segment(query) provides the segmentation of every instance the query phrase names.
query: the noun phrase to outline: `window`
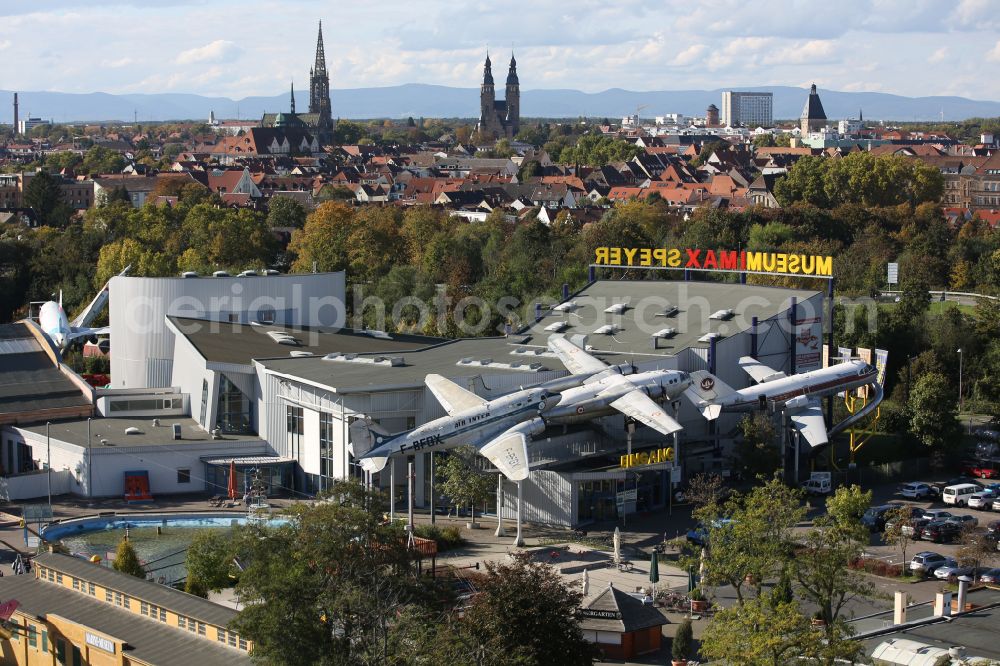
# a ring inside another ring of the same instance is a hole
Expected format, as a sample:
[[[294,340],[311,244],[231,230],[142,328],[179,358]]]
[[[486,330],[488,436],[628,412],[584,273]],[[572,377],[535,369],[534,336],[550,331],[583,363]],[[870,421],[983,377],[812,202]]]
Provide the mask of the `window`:
[[[206,625],[202,622],[198,622],[197,625],[197,633],[202,636],[206,636],[207,634],[206,629]]]
[[[182,629],[185,629],[187,624],[187,618],[183,616],[178,616],[178,627]]]
[[[226,643],[226,630],[218,627],[217,632],[217,638],[218,642],[222,643]]]
[[[206,379],[203,379],[201,405],[200,419],[199,421],[203,426],[208,427],[206,420],[208,396],[208,383]]]
[[[248,645],[246,639],[242,637],[240,637],[238,642],[239,644],[239,648],[242,650],[246,650],[248,649]]]
[[[224,374],[220,376],[217,406],[217,425],[223,432],[239,434],[252,434],[252,405],[248,397]]]
[[[33,625],[28,625],[28,640],[29,646],[36,648],[37,646],[37,628]]]
[[[42,652],[46,653],[49,651],[48,646],[48,634],[46,629],[41,630],[41,644]]]
[[[56,581],[59,585],[63,584],[63,574],[58,572],[57,571],[56,577]]]
[[[66,642],[62,639],[55,639],[55,648],[57,663],[62,664],[66,664]]]
[[[188,484],[191,480],[191,476],[190,469],[177,469],[177,484]]]
[[[123,604],[123,598],[121,593],[119,592],[115,592],[115,605],[120,606],[124,605]]]
[[[88,591],[90,595],[96,596],[96,592],[95,585],[94,583],[88,583]]]
[[[106,602],[111,603],[112,603],[114,598],[113,593],[110,589],[106,589],[105,592],[105,596]]]
[[[140,603],[140,614],[144,616],[149,616],[149,611],[150,607],[146,602],[142,601]]]
[[[72,652],[72,666],[82,666],[82,656],[81,652],[79,648],[73,645]]]
[[[80,590],[81,586],[80,584],[81,582],[80,580],[74,577],[72,579],[72,586],[74,590]]]
[[[228,644],[233,647],[237,647],[237,636],[234,632],[229,632],[228,637]]]
[[[290,456],[297,459],[300,448],[302,436],[304,432],[304,425],[303,408],[290,405],[286,407],[286,414],[287,418],[286,427],[288,435],[288,444]]]
[[[160,608],[158,609],[159,613],[159,620],[164,623],[167,622],[167,616],[166,612],[164,608]]]

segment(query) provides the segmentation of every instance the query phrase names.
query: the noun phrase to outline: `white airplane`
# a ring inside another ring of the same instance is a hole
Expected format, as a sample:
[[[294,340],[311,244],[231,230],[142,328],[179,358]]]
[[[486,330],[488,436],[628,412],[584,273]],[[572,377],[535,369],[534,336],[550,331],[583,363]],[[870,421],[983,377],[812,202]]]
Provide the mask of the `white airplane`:
[[[610,367],[564,337],[553,335],[548,338],[548,347],[574,376],[586,378],[578,386],[563,388],[559,404],[545,411],[541,416],[547,424],[565,424],[582,422],[619,412],[635,419],[665,435],[681,430],[682,426],[656,402],[668,401],[683,394],[692,381],[688,373],[674,370],[655,370],[638,373],[624,373],[621,366]]]
[[[751,387],[735,390],[707,371],[691,372],[693,382],[686,393],[707,420],[714,420],[724,411],[744,412],[759,409],[763,399],[777,410],[783,410],[788,414],[792,424],[804,437],[811,446],[816,447],[828,443],[829,437],[822,411],[821,398],[876,382],[878,371],[874,366],[859,360],[851,360],[822,369],[790,376],[769,367],[750,357],[741,357],[739,365],[758,383]],[[878,389],[875,400],[881,400],[882,393]]]
[[[38,321],[41,328],[49,337],[60,351],[65,351],[71,343],[82,338],[95,338],[100,335],[107,335],[110,331],[110,327],[90,328],[89,325],[105,306],[109,296],[109,280],[83,311],[71,321],[68,320],[62,305],[62,293],[60,289],[58,301],[48,301],[43,303],[39,311]],[[130,270],[131,266],[127,266],[119,275],[124,277]]]
[[[368,421],[354,422],[368,428],[357,429],[352,426],[352,440],[359,443],[368,439],[375,447],[359,457],[359,463],[366,472],[380,472],[392,456],[453,448],[462,445],[471,445],[511,480],[522,480],[528,476],[527,442],[529,436],[543,432],[546,425],[539,415],[560,401],[560,395],[540,386],[520,390],[493,400],[487,400],[436,374],[428,374],[424,381],[448,414],[409,431],[391,435],[380,431]]]

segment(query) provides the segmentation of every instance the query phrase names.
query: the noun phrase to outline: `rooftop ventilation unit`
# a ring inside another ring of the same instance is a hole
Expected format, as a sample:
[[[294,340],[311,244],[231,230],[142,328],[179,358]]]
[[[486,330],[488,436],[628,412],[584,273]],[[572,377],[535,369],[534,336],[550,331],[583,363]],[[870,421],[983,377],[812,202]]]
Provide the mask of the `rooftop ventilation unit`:
[[[722,309],[715,312],[710,315],[710,319],[719,320],[728,320],[732,318],[735,314],[734,309]]]
[[[612,335],[618,331],[618,327],[613,324],[608,324],[600,327],[595,330],[593,334],[606,335]]]
[[[185,271],[181,273],[181,277],[184,278],[195,278],[199,277],[197,272],[191,271]]]
[[[698,342],[707,343],[714,339],[715,340],[724,338],[723,334],[716,332],[710,332],[698,338]]]
[[[544,330],[550,332],[557,333],[563,330],[568,327],[568,323],[563,321],[558,321],[550,324],[544,327]]]
[[[668,327],[659,330],[651,335],[656,338],[670,338],[678,334],[675,328]]]
[[[464,367],[473,366],[480,368],[486,367],[489,368],[525,372],[540,372],[548,369],[540,362],[528,362],[530,363],[519,362],[507,363],[494,361],[492,358],[477,359],[473,357],[466,357],[459,360],[456,365]]]
[[[182,433],[181,424],[177,423],[172,424],[173,440],[182,440]]]
[[[391,340],[392,338],[390,334],[385,331],[372,329],[366,329],[361,331],[362,334],[373,338]]]
[[[255,270],[249,269],[251,270],[246,270],[240,273],[239,273],[238,277],[248,277],[257,276],[258,274]]]
[[[268,269],[264,271],[264,274],[268,276],[280,275],[280,271],[272,269]]]
[[[212,273],[213,277],[219,278],[224,277],[230,277],[230,274],[226,271],[225,271],[219,270],[221,271],[216,271]]]
[[[576,301],[570,301],[568,302],[560,303],[552,308],[553,311],[558,312],[570,312],[578,308],[579,306]]]
[[[543,348],[515,348],[510,351],[510,355],[515,356],[540,357],[557,358],[557,355]]]
[[[624,303],[617,303],[610,306],[604,310],[605,313],[614,314],[623,314],[628,306]]]
[[[135,435],[142,434],[141,430],[138,427],[132,426],[125,428],[125,435]]]
[[[322,357],[324,361],[377,365],[387,367],[400,367],[405,365],[405,361],[403,357],[399,356],[363,356],[353,353],[343,353],[333,352]]]
[[[656,313],[655,317],[656,316],[665,317],[670,317],[675,315],[679,312],[678,307],[672,304],[667,304],[663,310],[663,311]]]
[[[294,357],[298,358],[303,357],[311,357],[315,355],[311,352],[302,350],[294,350],[289,353],[291,357]]]
[[[298,346],[299,342],[294,337],[283,331],[268,331],[267,334],[272,340],[279,344],[294,346]]]

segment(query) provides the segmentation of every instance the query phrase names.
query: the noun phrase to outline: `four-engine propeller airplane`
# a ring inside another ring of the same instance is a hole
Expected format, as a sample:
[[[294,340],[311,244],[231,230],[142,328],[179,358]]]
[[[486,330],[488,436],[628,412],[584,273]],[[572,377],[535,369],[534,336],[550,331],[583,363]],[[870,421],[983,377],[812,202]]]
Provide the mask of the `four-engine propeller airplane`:
[[[769,406],[787,413],[792,424],[813,448],[828,443],[828,433],[822,412],[821,398],[876,382],[877,368],[863,361],[851,360],[822,369],[790,376],[769,367],[750,357],[743,357],[738,361],[740,365],[758,384],[736,391],[707,371],[691,372],[692,383],[686,393],[706,419],[714,420],[724,411],[746,412],[758,409],[763,398]],[[875,395],[882,397],[880,390]]]
[[[358,459],[362,468],[370,472],[381,471],[392,456],[421,451],[440,450],[471,444],[511,480],[522,480],[528,476],[528,443],[531,436],[541,434],[548,425],[577,423],[618,412],[631,416],[666,435],[682,428],[655,400],[671,399],[682,394],[692,381],[686,373],[670,370],[658,370],[636,373],[631,365],[609,366],[561,336],[550,336],[549,347],[572,374],[488,401],[439,375],[429,374],[424,381],[448,414],[412,430],[392,435],[377,432],[372,424],[360,420],[363,429],[352,428],[352,440],[359,442],[369,441],[374,447]]]

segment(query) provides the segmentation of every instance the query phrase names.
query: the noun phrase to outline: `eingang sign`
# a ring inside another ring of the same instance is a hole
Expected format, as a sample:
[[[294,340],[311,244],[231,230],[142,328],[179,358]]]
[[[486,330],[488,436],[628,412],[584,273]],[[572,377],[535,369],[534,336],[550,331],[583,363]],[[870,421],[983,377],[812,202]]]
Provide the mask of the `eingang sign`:
[[[657,248],[599,247],[595,249],[595,265],[613,267],[637,267],[756,273],[763,274],[796,275],[828,278],[832,277],[832,257],[820,255],[729,250]]]
[[[637,466],[642,466],[670,462],[674,459],[673,447],[669,447],[648,451],[643,451],[638,453],[628,454],[620,456],[620,467],[624,469]]]

